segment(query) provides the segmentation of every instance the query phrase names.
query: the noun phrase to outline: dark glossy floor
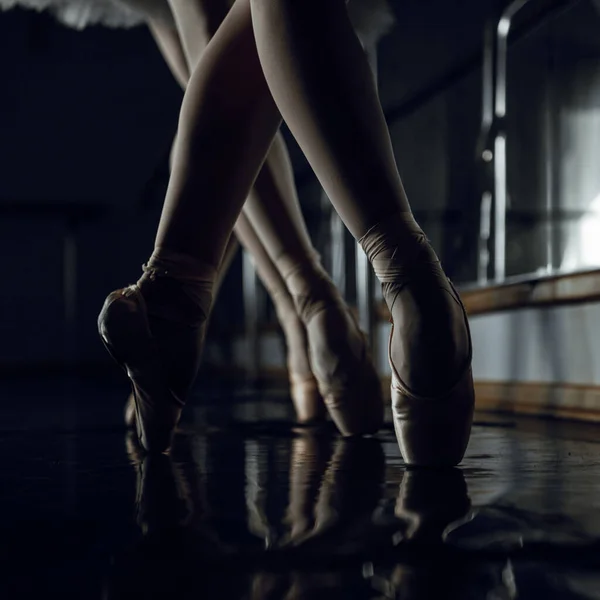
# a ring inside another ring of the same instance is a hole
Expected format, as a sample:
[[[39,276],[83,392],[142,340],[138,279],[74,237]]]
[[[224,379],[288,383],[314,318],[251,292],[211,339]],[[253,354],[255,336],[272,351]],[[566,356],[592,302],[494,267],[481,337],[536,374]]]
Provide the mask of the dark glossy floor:
[[[0,384],[0,481],[0,598],[135,598],[260,599],[475,599],[600,598],[600,428],[479,415],[467,457],[459,471],[406,471],[391,430],[385,430],[375,439],[344,441],[331,430],[305,431],[291,428],[286,400],[270,394],[257,396],[214,390],[198,394],[187,413],[171,457],[142,458],[120,424],[123,389],[90,382],[55,381]]]

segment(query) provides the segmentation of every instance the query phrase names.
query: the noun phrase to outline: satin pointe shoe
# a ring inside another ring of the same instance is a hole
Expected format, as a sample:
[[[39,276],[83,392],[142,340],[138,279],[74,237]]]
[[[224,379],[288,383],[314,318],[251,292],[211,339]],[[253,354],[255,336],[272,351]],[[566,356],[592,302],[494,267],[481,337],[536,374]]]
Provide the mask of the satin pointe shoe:
[[[345,436],[376,434],[383,422],[383,399],[381,383],[370,356],[366,339],[351,312],[332,282],[322,268],[318,267],[309,272],[303,272],[301,268],[285,265],[279,268],[282,273],[287,273],[285,279],[299,315],[306,328],[311,368],[328,412],[340,432]]]
[[[445,274],[433,249],[410,213],[400,212],[369,230],[360,241],[382,285],[383,295],[391,314],[392,329],[389,340],[388,354],[392,373],[391,395],[395,431],[404,460],[408,465],[432,467],[455,466],[462,460],[469,440],[474,408],[474,390],[471,366],[472,344],[466,312],[458,294]]]
[[[132,386],[132,394],[126,408],[126,423],[135,427],[139,443],[148,452],[165,452],[170,448],[174,431],[179,421],[186,399],[198,369],[211,297],[210,289],[215,275],[205,268],[205,272],[191,264],[189,258],[163,252],[158,258],[154,256],[144,268],[144,274],[136,284],[113,292],[107,297],[98,319],[98,327],[101,338],[110,355],[126,372]]]
[[[320,393],[317,381],[311,369],[309,354],[309,348],[306,329],[295,309],[292,299],[289,295],[275,292],[271,292],[271,297],[274,304],[279,323],[283,331],[285,340],[288,376],[290,385],[290,394],[295,410],[297,423],[308,425],[323,421],[327,415],[325,405]]]

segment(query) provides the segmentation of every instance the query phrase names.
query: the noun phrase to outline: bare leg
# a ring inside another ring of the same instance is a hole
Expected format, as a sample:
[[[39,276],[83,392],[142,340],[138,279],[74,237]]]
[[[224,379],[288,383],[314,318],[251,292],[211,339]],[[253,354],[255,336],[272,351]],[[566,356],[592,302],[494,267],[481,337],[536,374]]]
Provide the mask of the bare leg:
[[[254,190],[244,206],[243,227],[238,228],[240,239],[254,254],[258,270],[267,288],[274,292],[274,298],[290,351],[288,363],[294,401],[300,421],[313,420],[323,414],[314,379],[307,373],[306,336],[298,322],[297,313],[308,328],[308,341],[312,357],[312,369],[318,378],[320,391],[328,402],[331,414],[344,434],[377,429],[381,415],[381,389],[375,372],[365,353],[365,341],[342,299],[322,268],[305,226],[296,193],[292,167],[283,138],[278,133],[256,181]],[[180,29],[182,39],[193,36],[185,45],[189,65],[195,62],[194,52],[201,51],[196,30],[206,31],[207,17],[195,14],[204,10],[204,5],[187,2],[176,20],[184,24]],[[172,0],[172,5],[176,11],[181,0]],[[360,380],[350,387],[348,382],[355,378]]]
[[[349,20],[344,0],[252,0],[253,20],[261,62],[275,100],[339,214],[357,239],[363,236],[369,228],[399,210],[410,211],[397,169],[388,130],[379,102],[371,70],[362,47]]]
[[[188,84],[181,111],[174,165],[162,214],[154,252],[141,279],[134,286],[111,293],[106,300],[98,320],[100,334],[111,354],[126,370],[131,380],[135,399],[137,436],[147,451],[162,452],[170,447],[173,433],[197,371],[217,272],[236,220],[281,122],[280,116],[262,74],[251,25],[250,5],[247,0],[235,4],[199,61]],[[232,174],[231,163],[238,166]]]
[[[186,57],[180,41],[177,29],[161,21],[157,21],[147,20],[148,26],[159,49],[174,77],[181,87],[185,90],[190,77],[190,74]]]
[[[281,121],[265,81],[256,51],[248,2],[236,2],[219,30],[203,54],[193,73],[183,101],[174,166],[156,241],[156,247],[178,252],[218,269],[226,244],[248,192],[255,180]],[[239,166],[232,174],[231,163]]]
[[[263,70],[279,109],[296,138],[341,217],[355,237],[360,240],[384,286],[384,295],[393,317],[394,327],[390,344],[390,358],[394,373],[393,394],[396,430],[406,461],[416,464],[454,464],[461,460],[468,438],[473,405],[473,388],[470,370],[471,348],[465,313],[458,297],[443,273],[436,256],[413,219],[396,167],[390,139],[367,60],[349,21],[344,0],[251,0],[254,31]]]
[[[245,199],[260,170],[280,123],[280,116],[264,78],[257,52],[249,0],[237,0],[194,69],[182,106],[174,165],[153,253],[143,277],[128,290],[114,292],[108,298],[99,319],[99,329],[108,348],[130,374],[136,398],[138,434],[146,449],[163,451],[170,443],[170,437],[179,417],[186,393],[194,379],[215,277],[227,241]],[[365,342],[342,299],[316,262],[303,263],[291,252],[281,257],[272,256],[284,277],[309,334],[313,366],[320,368],[319,384],[330,413],[344,434],[372,433],[378,429],[383,418],[378,377],[368,357]]]
[[[255,210],[245,210],[240,217],[235,228],[235,234],[246,250],[251,254],[259,277],[270,295],[286,339],[288,372],[291,386],[291,395],[299,422],[304,423],[322,419],[325,415],[325,408],[310,366],[307,335],[303,324],[298,315],[285,281],[270,257],[249,218],[273,224],[267,231],[267,236],[271,228],[279,233],[274,237],[277,254],[283,230],[292,234],[285,237],[293,243],[297,238],[301,239],[300,260],[304,262],[316,261],[317,257],[307,233],[302,214],[297,200],[293,174],[283,139],[278,133],[263,172],[275,173],[271,178],[268,174],[258,177],[264,184],[257,186],[261,192],[252,194],[245,205]],[[226,3],[221,0],[204,1],[197,4],[185,0],[178,15],[178,28],[181,34],[163,21],[149,22],[149,26],[166,61],[177,78],[185,89],[189,76],[189,65],[196,63],[209,38],[226,13],[225,9],[220,13],[218,4],[226,8]],[[213,302],[231,261],[223,260],[213,292]],[[128,422],[133,422],[133,402],[125,416]],[[234,238],[229,241],[228,249],[232,249]],[[179,0],[172,0],[173,6],[178,6]],[[183,43],[186,39],[187,43],[184,51]]]
[[[99,331],[109,351],[126,370],[132,382],[136,412],[135,421],[141,443],[148,451],[163,451],[170,446],[172,434],[197,371],[217,271],[221,263],[225,247],[244,201],[261,168],[281,121],[263,76],[256,50],[248,0],[238,0],[196,65],[184,96],[172,173],[153,254],[141,279],[133,286],[109,294],[99,318]],[[303,285],[311,284],[318,289],[312,296],[303,290],[294,290],[306,314],[319,314],[314,357],[328,367],[322,382],[328,386],[330,412],[344,433],[373,432],[381,423],[380,391],[377,376],[365,353],[365,346],[345,306],[327,279],[312,263],[301,273]],[[331,347],[330,338],[340,347]],[[350,403],[344,396],[347,390],[350,395]]]
[[[247,173],[256,173],[256,192],[247,205],[246,215],[265,244],[265,248],[285,281],[308,333],[312,366],[331,415],[344,434],[371,433],[379,428],[383,415],[380,382],[366,350],[366,342],[346,305],[320,265],[308,238],[297,202],[290,163],[281,140],[276,142],[262,170],[258,173],[267,153],[260,152],[256,137],[264,134],[267,115],[264,80],[259,64],[250,69],[243,63],[257,59],[256,48],[251,57],[238,55],[236,49],[241,45],[247,53],[254,40],[248,0],[238,0],[197,64],[183,106],[179,141],[172,178],[156,243],[159,253],[161,247],[190,256],[206,256],[212,253],[234,207],[231,198],[250,188]],[[196,169],[190,170],[188,159],[179,157],[179,147],[185,147],[184,128],[186,136],[202,147],[192,160],[213,160],[213,165],[199,170],[208,178],[201,180]],[[203,186],[216,191],[215,206],[188,207],[192,202],[191,188],[201,195]],[[194,215],[211,223],[211,235],[203,246],[192,236]],[[191,101],[195,79],[207,82],[197,103]],[[200,114],[189,112],[190,119],[203,123],[203,128],[190,128],[186,112],[186,103]],[[221,148],[229,148],[229,154],[216,152],[211,146],[212,136],[222,133],[217,141]],[[257,89],[265,107],[264,113],[253,110]],[[232,150],[236,144],[249,144],[238,157]],[[178,1],[171,3],[179,22]],[[233,20],[231,15],[240,13],[248,19]],[[189,2],[184,14],[186,22],[190,21]],[[237,64],[228,57],[233,54],[241,62]],[[216,89],[219,102],[211,102]],[[279,112],[271,104],[272,118]],[[171,190],[175,190],[174,201],[170,201]]]
[[[185,90],[189,81],[190,75],[186,54],[181,43],[178,31],[174,23],[164,18],[158,18],[154,15],[148,14],[147,19],[148,26],[162,55],[176,80],[181,86]],[[212,289],[213,301],[217,297],[222,284],[240,246],[235,238],[231,236],[228,241],[220,267]],[[132,393],[127,400],[124,413],[125,422],[128,427],[135,427],[135,415],[136,417],[134,394]],[[171,154],[171,166],[175,144],[175,140]],[[136,5],[135,8],[140,9],[141,7]]]
[[[206,47],[224,20],[230,8],[229,0],[168,0],[175,20],[180,41],[183,47],[189,70],[192,72]]]
[[[162,55],[176,80],[184,90],[189,82],[190,76],[187,54],[183,47],[177,28],[162,20],[153,20],[149,18],[147,22],[149,28]],[[232,236],[228,241],[213,290],[213,301],[217,297],[219,290],[228,271],[239,248],[237,240]],[[174,152],[173,148],[171,159],[171,167]],[[176,140],[172,146],[176,146]]]
[[[292,296],[296,310],[306,329],[309,345],[312,370],[319,385],[319,389],[331,416],[344,435],[375,432],[380,426],[383,416],[381,385],[366,350],[366,340],[339,293],[322,267],[304,225],[295,189],[292,167],[282,138],[278,136],[274,141],[271,150],[255,183],[255,194],[250,195],[243,211],[254,227]]]

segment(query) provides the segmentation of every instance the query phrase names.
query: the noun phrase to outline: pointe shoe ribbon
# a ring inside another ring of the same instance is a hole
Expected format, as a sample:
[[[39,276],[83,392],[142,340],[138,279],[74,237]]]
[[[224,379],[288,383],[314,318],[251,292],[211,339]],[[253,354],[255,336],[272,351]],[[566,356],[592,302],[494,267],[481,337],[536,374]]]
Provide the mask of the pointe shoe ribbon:
[[[394,426],[402,454],[407,464],[418,466],[454,466],[462,460],[469,438],[474,406],[474,393],[471,367],[472,357],[472,344],[467,316],[461,301],[454,287],[443,271],[439,260],[411,213],[399,213],[370,229],[360,241],[382,285],[383,294],[390,311],[392,325],[388,348],[388,357],[392,373],[391,391]],[[402,377],[393,359],[394,343],[399,345],[400,353],[396,347],[396,356],[401,355],[404,367],[420,381],[434,380],[439,371],[441,380],[451,382],[436,393],[419,393]],[[398,339],[399,332],[395,332],[394,312],[402,323],[402,338]],[[437,318],[439,322],[439,330],[425,320]],[[414,292],[407,300],[401,295],[405,290]],[[445,357],[450,364],[440,364],[440,356]],[[427,338],[418,339],[422,331],[427,331]],[[409,354],[413,349],[419,360]],[[411,334],[417,336],[415,340],[407,339]]]

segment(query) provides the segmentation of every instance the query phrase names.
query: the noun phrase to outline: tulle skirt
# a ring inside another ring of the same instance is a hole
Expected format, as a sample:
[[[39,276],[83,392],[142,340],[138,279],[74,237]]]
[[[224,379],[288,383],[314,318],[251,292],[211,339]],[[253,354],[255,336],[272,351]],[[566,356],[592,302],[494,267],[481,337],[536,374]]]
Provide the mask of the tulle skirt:
[[[72,28],[81,29],[91,25],[101,25],[117,28],[128,28],[143,24],[150,17],[173,23],[173,18],[167,0],[0,0],[0,10],[7,10],[16,6],[41,11],[48,10],[62,23]],[[393,18],[387,0],[350,0],[349,5],[350,17],[362,42],[366,44],[373,44],[390,29],[393,23]]]

